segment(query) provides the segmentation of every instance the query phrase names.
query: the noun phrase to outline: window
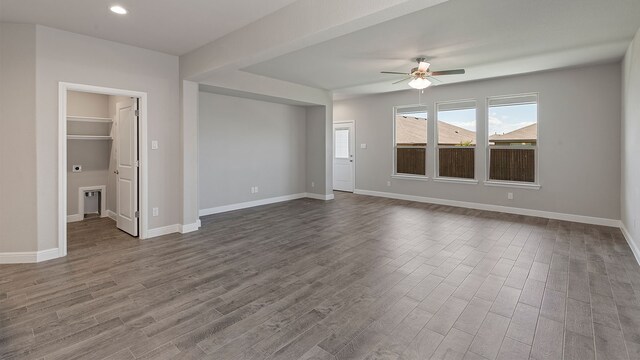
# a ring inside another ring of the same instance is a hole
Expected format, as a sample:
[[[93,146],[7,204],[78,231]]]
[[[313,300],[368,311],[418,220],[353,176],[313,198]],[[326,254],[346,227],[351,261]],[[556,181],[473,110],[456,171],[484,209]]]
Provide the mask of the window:
[[[396,107],[394,113],[394,144],[395,174],[404,175],[409,175],[426,176],[427,131],[427,111],[425,106],[408,106],[406,107]]]
[[[537,113],[538,99],[537,94],[488,98],[488,140],[489,164],[488,179],[492,181],[502,181],[532,183],[537,183],[537,177],[536,170],[538,137],[537,122]]]
[[[349,159],[349,129],[335,129],[335,159]]]
[[[442,103],[437,104],[436,122],[437,136],[437,166],[436,170],[439,177],[453,178],[474,179],[475,175],[476,117],[476,103],[473,99],[469,101],[462,101]]]

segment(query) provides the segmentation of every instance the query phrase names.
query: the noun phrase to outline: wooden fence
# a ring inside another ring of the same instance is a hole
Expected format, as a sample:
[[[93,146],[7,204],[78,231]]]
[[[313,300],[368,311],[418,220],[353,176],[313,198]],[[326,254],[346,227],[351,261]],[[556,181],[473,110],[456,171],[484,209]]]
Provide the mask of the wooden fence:
[[[475,177],[474,173],[475,165],[475,147],[470,146],[468,147],[461,147],[439,148],[438,151],[438,158],[439,176],[444,177],[464,178],[471,179]]]
[[[489,180],[530,182],[535,182],[535,148],[495,148],[491,147],[490,153]],[[475,178],[475,147],[461,147],[447,147],[438,149],[438,164],[439,176],[444,177],[464,178],[471,179]],[[425,175],[426,149],[418,147],[398,147],[396,155],[396,173],[401,174]]]
[[[407,148],[398,147],[396,157],[396,173],[401,174],[424,175],[426,174],[425,170],[426,160],[426,148],[419,148],[415,147]]]
[[[514,181],[535,182],[535,149],[525,149],[519,148],[515,149],[501,148],[490,148],[490,170],[489,179],[494,180]]]

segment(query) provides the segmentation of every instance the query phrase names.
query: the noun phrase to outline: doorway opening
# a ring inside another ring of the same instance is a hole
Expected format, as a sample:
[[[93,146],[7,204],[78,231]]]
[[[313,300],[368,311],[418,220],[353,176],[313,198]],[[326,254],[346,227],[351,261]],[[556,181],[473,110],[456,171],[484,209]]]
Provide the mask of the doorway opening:
[[[111,227],[119,229],[132,237],[146,238],[147,228],[146,206],[147,190],[146,141],[146,93],[76,84],[60,83],[59,90],[59,210],[59,257],[67,254],[67,223],[87,222],[81,226],[103,229]]]
[[[356,166],[355,147],[355,121],[345,121],[343,122],[337,122],[333,124],[333,189],[339,191],[354,192],[355,188],[355,170]]]

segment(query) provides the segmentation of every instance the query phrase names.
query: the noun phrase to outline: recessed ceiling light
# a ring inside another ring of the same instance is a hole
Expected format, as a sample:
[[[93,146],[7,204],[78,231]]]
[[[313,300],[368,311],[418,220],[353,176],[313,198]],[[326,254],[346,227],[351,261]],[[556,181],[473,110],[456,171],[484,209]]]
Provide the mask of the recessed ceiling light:
[[[119,5],[113,5],[115,6],[111,6],[110,9],[112,12],[120,15],[124,15],[128,13],[128,11],[123,7]]]

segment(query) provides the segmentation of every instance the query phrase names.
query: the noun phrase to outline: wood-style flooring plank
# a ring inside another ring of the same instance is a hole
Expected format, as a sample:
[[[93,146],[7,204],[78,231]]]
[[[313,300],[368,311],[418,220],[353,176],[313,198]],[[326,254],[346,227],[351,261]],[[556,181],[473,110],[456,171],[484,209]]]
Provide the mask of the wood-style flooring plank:
[[[140,240],[118,230],[110,219],[94,219],[68,224],[68,257],[40,263],[0,266],[0,359],[224,359],[237,360],[279,359],[326,360],[349,359],[405,359],[454,358],[477,359],[613,358],[632,359],[640,356],[640,268],[619,229],[509,214],[339,193],[333,201],[302,199],[203,217],[200,231]]]

